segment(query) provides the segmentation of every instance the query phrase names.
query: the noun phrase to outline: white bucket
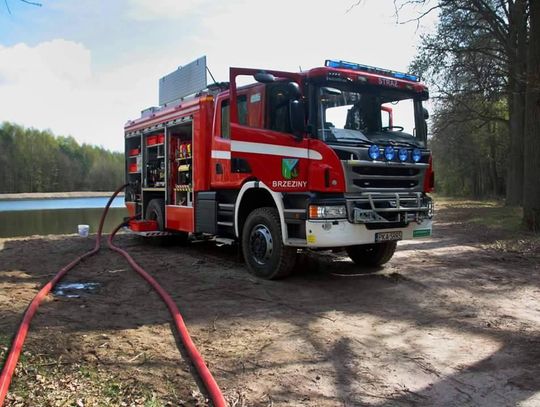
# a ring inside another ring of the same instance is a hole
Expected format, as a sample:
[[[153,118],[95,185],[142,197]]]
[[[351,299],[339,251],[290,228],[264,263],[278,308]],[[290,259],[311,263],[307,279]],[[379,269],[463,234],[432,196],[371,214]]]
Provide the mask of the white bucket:
[[[89,233],[89,225],[81,224],[79,225],[78,226],[78,232],[81,237],[88,237]]]

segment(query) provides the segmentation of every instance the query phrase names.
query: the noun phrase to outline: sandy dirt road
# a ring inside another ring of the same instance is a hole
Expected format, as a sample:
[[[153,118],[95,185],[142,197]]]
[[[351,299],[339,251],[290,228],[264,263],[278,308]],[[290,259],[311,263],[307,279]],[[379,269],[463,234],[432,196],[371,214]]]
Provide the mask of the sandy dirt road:
[[[398,252],[387,266],[369,275],[361,275],[348,258],[339,253],[310,253],[301,255],[294,277],[276,283],[250,277],[234,249],[202,243],[181,247],[146,246],[132,236],[120,235],[117,242],[126,249],[173,294],[196,343],[232,406],[540,406],[540,246],[468,221],[486,208],[448,205],[439,209],[433,239],[400,243]],[[67,405],[206,405],[193,372],[172,332],[166,308],[120,257],[106,249],[70,273],[64,281],[100,283],[98,289],[74,299],[50,295],[37,314],[27,341],[25,357],[10,394],[8,406]],[[0,241],[0,333],[6,346],[30,299],[45,281],[76,254],[91,248],[93,242],[73,236],[50,237]]]

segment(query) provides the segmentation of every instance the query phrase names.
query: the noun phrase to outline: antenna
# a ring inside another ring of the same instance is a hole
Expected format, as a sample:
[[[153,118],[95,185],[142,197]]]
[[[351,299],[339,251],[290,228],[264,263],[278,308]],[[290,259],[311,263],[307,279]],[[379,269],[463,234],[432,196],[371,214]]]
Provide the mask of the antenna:
[[[208,67],[207,65],[206,68],[206,69],[208,73],[209,73],[211,77],[215,84],[216,83],[218,82],[216,81]]]

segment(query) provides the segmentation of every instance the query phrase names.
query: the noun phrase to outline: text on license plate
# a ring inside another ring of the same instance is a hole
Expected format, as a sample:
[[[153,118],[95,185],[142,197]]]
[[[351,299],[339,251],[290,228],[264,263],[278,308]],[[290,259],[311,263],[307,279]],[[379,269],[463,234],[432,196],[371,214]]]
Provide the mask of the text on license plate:
[[[402,231],[394,231],[392,232],[380,232],[375,234],[375,242],[392,241],[402,240]]]

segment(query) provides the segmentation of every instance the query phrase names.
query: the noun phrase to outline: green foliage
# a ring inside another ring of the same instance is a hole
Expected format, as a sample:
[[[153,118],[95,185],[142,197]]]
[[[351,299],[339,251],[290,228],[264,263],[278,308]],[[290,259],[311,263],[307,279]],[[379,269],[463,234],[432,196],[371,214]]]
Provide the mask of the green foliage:
[[[49,131],[41,131],[33,129],[27,129],[11,123],[3,123],[0,127],[0,193],[49,192],[81,191],[85,190],[102,191],[109,191],[114,189],[123,182],[124,174],[124,157],[122,153],[111,152],[103,148],[84,144],[80,145],[71,137],[56,137]]]
[[[509,147],[508,127],[503,121],[485,121],[481,119],[469,116],[460,110],[459,104],[448,103],[439,107],[433,119],[433,137],[430,143],[433,152],[436,177],[436,190],[444,195],[479,198],[504,196],[506,185],[506,171]],[[483,110],[495,116],[505,114],[506,106],[504,102],[497,103],[475,100],[469,97],[468,102],[477,105],[482,105]]]
[[[431,146],[434,156],[437,190],[446,195],[480,198],[505,196],[507,184],[507,166],[517,160],[509,159],[510,143],[509,120],[512,112],[508,86],[509,76],[509,58],[507,38],[494,28],[494,24],[508,25],[504,10],[504,2],[489,1],[440,0],[439,5],[439,20],[436,32],[423,37],[419,52],[411,66],[411,70],[421,74],[429,82],[436,105],[433,118]]]

